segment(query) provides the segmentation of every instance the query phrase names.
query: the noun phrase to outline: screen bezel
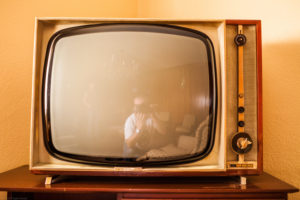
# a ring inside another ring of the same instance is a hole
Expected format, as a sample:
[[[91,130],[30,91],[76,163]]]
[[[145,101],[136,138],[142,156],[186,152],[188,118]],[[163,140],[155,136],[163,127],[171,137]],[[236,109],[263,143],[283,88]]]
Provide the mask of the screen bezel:
[[[44,143],[47,150],[52,156],[61,160],[87,164],[122,166],[156,166],[163,165],[180,164],[197,161],[203,159],[210,153],[213,148],[215,138],[218,100],[217,91],[217,80],[215,56],[213,43],[207,35],[201,32],[196,30],[178,26],[162,24],[134,23],[106,23],[102,24],[97,24],[80,26],[64,29],[57,32],[51,37],[48,43],[46,52],[43,75],[42,86],[42,99],[41,106],[44,137]],[[210,98],[210,105],[209,109],[210,115],[209,122],[211,131],[209,141],[204,151],[185,158],[183,160],[182,156],[177,156],[181,158],[172,157],[175,159],[163,161],[162,160],[156,161],[136,161],[135,158],[110,158],[71,154],[57,150],[53,144],[51,135],[50,108],[50,96],[52,64],[55,47],[55,45],[61,38],[86,33],[97,32],[104,27],[113,26],[115,25],[123,26],[127,31],[126,26],[130,25],[135,28],[130,31],[140,31],[138,26],[141,25],[152,27],[166,27],[166,33],[174,34],[173,30],[180,30],[186,32],[185,36],[190,36],[202,40],[206,46],[208,59],[209,71],[210,77],[209,75],[210,88],[209,92]]]

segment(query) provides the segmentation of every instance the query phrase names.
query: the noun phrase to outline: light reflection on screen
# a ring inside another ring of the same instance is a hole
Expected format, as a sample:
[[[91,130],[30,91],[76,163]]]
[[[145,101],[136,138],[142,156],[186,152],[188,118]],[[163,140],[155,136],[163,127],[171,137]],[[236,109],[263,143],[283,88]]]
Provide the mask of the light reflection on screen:
[[[199,143],[207,144],[210,99],[209,68],[207,50],[203,41],[196,38],[155,32],[138,32],[132,31],[120,32],[116,31],[76,35],[62,38],[56,44],[53,59],[50,102],[52,138],[53,144],[59,151],[73,154],[104,157],[118,157],[129,158],[134,157],[140,160],[148,158],[165,158],[175,156],[195,154],[203,148]]]

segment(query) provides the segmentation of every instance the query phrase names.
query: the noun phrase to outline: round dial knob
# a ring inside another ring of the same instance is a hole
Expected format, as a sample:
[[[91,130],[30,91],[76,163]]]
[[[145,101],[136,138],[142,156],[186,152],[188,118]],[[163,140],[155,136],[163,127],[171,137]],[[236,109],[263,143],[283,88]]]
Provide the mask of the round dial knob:
[[[233,137],[232,142],[232,147],[233,151],[239,154],[244,154],[248,152],[252,149],[253,143],[253,142],[249,134],[245,133],[238,133]]]
[[[234,39],[235,42],[237,46],[241,46],[245,45],[246,41],[247,41],[246,36],[242,34],[238,34]]]
[[[246,149],[248,145],[252,144],[252,142],[247,139],[249,138],[247,138],[242,137],[238,139],[237,142],[237,146],[241,149]]]

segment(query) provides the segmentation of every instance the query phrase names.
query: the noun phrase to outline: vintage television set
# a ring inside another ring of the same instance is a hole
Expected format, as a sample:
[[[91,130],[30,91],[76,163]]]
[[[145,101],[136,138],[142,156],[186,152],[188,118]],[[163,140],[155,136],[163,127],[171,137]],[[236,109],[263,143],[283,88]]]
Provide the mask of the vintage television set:
[[[256,175],[262,173],[262,72],[261,49],[261,24],[259,20],[174,20],[152,19],[108,19],[86,18],[37,18],[35,29],[33,84],[31,122],[30,171],[36,174],[118,176],[215,176]]]

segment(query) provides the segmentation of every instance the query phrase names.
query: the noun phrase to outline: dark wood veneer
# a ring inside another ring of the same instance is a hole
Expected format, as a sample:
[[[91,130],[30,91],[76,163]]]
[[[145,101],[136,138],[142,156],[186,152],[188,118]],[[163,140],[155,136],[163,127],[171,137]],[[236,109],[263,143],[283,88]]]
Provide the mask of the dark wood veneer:
[[[32,170],[30,171],[34,174],[41,175],[49,174],[47,175],[65,175],[86,176],[116,176],[127,177],[125,176],[131,177],[129,176],[136,177],[172,177],[179,176],[183,177],[204,176],[239,176],[252,175],[256,175],[260,174],[260,171],[255,169],[256,170],[232,170],[216,172],[206,172],[200,171],[202,172],[190,171],[180,171],[176,172],[172,171],[166,172],[156,172],[134,171],[74,171],[61,171],[54,171],[36,170]]]
[[[46,175],[34,175],[30,173],[27,166],[23,166],[0,174],[0,190],[9,192],[10,197],[25,197],[29,199],[120,199],[211,199],[286,199],[288,193],[297,192],[298,189],[266,173],[262,175],[248,177],[248,184],[244,186],[239,184],[237,177],[166,177],[162,178],[154,177],[97,177],[86,176],[82,177],[74,176],[66,177],[60,180],[48,187],[44,185]]]

